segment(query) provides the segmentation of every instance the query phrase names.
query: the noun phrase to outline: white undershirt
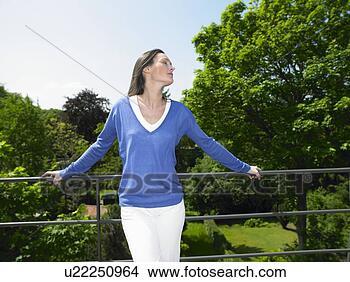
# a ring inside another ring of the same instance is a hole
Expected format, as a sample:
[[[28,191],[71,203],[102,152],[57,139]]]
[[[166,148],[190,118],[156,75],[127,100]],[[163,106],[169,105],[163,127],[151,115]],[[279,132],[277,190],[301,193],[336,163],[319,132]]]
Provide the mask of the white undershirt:
[[[130,102],[132,109],[136,116],[138,120],[141,124],[147,131],[151,132],[157,129],[162,123],[166,117],[169,111],[171,103],[171,99],[167,99],[166,102],[166,104],[164,112],[162,116],[156,123],[152,124],[146,121],[141,112],[138,102],[137,95],[132,95],[134,96],[129,96]]]

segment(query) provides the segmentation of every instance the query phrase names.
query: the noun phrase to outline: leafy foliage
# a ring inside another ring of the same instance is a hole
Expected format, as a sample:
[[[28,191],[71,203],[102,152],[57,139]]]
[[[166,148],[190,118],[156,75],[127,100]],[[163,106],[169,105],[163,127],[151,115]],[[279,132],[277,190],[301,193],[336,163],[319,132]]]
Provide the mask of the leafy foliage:
[[[24,182],[16,183],[0,183],[0,222],[14,222],[29,221],[54,220],[59,213],[65,212],[65,201],[60,189],[53,187],[49,187],[40,183],[31,184]],[[22,247],[30,241],[34,241],[38,228],[5,228],[0,231],[0,261],[12,261],[20,254]],[[17,167],[14,171],[4,174],[0,174],[1,177],[25,177],[29,175],[23,167]]]
[[[33,105],[31,100],[27,97],[23,99],[20,95],[11,93],[0,99],[0,133],[1,141],[5,141],[8,146],[2,145],[3,149],[7,150],[11,159],[11,162],[6,161],[2,164],[0,164],[0,170],[5,171],[9,171],[14,169],[18,166],[26,167],[27,172],[31,175],[35,175],[41,172],[46,163],[47,158],[52,155],[52,151],[49,145],[48,134],[42,117],[40,108]],[[8,147],[6,149],[3,146]]]
[[[30,242],[22,248],[21,253],[17,258],[17,261],[83,261],[96,260],[96,246],[97,230],[95,225],[84,224],[84,225],[79,224],[77,225],[60,225],[46,226],[36,232],[36,240]],[[71,220],[86,220],[90,219],[89,217],[84,215],[85,206],[81,205],[76,211],[70,214],[64,214],[58,215],[57,219],[60,221]]]
[[[340,166],[348,166],[350,157],[349,143],[350,137],[350,121],[348,117],[350,76],[350,61],[349,34],[350,18],[348,1],[308,0],[293,0],[279,1],[263,0],[254,2],[248,7],[241,1],[230,4],[222,14],[220,24],[213,23],[203,28],[193,39],[199,61],[204,64],[204,69],[196,71],[196,77],[192,88],[184,91],[184,101],[193,112],[202,128],[210,135],[226,144],[228,149],[249,163],[256,163],[264,169],[304,168]],[[299,216],[297,223],[300,249],[306,247],[306,216]],[[298,210],[307,210],[306,192],[296,195],[288,194],[284,201],[295,202]]]
[[[91,90],[85,89],[80,92],[73,98],[67,97],[67,101],[63,106],[64,112],[67,118],[67,121],[76,127],[77,133],[83,136],[86,140],[90,142],[94,142],[96,138],[94,132],[97,126],[101,122],[105,122],[108,115],[108,107],[109,103],[108,99],[98,97],[98,95]]]
[[[350,220],[349,214],[327,214],[322,215],[309,215],[308,218],[307,231],[309,240],[308,241],[307,247],[311,249],[319,249],[326,248],[324,249],[344,248],[347,246],[349,238]],[[308,195],[308,205],[311,210],[339,209],[350,208],[350,205],[348,201],[349,197],[349,193],[348,189],[349,185],[349,181],[345,181],[337,186],[331,185],[326,188],[321,187]],[[310,260],[315,261],[337,261],[345,255],[339,254],[328,254],[326,255],[314,255],[309,257]]]
[[[130,259],[131,255],[129,251],[128,246],[122,227],[121,222],[119,223],[109,224],[103,226],[102,231],[103,236],[102,241],[103,257],[107,260],[117,260]],[[115,219],[120,218],[120,207],[115,204],[111,205],[108,205],[107,209],[107,213],[102,217],[105,219]]]
[[[268,226],[268,222],[264,221],[260,218],[253,218],[249,219],[244,222],[244,226],[247,227],[264,227]]]
[[[223,13],[220,24],[213,23],[203,28],[193,39],[199,61],[204,62],[204,69],[196,71],[196,77],[191,89],[184,91],[185,96],[184,101],[195,114],[198,121],[207,133],[227,143],[227,147],[249,162],[257,163],[267,169],[317,167],[348,164],[349,157],[348,142],[350,138],[350,120],[346,117],[349,104],[349,80],[350,66],[349,31],[348,1],[289,0],[285,1],[274,1],[264,0],[256,2],[248,8],[241,0],[229,5]]]
[[[258,189],[257,183],[254,182],[245,177],[218,177],[214,174],[204,177],[193,177],[185,182],[184,183],[187,208],[197,211],[201,214],[213,214],[236,213],[261,212],[270,211],[276,201],[276,197],[263,193],[256,193]],[[191,173],[196,173],[221,172],[225,170],[216,161],[212,160],[209,156],[205,155],[202,159],[198,158],[195,166],[191,169]]]
[[[46,115],[46,125],[48,133],[48,137],[50,141],[50,146],[54,153],[51,162],[51,169],[55,169],[64,167],[74,161],[88,148],[89,144],[82,136],[76,133],[75,128],[71,124],[63,122],[56,114],[54,115]]]

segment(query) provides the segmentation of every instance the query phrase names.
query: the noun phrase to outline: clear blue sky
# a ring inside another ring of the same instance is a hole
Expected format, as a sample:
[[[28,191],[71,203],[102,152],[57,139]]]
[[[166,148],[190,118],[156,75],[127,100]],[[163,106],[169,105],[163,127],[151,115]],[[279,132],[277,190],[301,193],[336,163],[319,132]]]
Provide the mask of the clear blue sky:
[[[65,96],[71,97],[84,88],[92,89],[101,96],[108,98],[112,104],[122,96],[86,71],[27,29],[26,24],[47,38],[124,93],[128,90],[133,65],[140,54],[152,48],[162,48],[171,59],[175,67],[174,84],[170,87],[171,97],[179,101],[183,89],[191,88],[195,69],[202,67],[196,60],[195,50],[191,40],[199,32],[201,27],[214,22],[220,22],[220,15],[227,5],[236,1],[222,0],[150,0],[146,1],[136,0],[105,0],[101,1],[83,0],[62,0],[56,1],[33,0],[23,1],[0,0],[0,33],[1,37],[0,50],[0,81],[8,91],[20,93],[29,96],[34,102],[38,101],[42,108],[61,108],[65,101]]]

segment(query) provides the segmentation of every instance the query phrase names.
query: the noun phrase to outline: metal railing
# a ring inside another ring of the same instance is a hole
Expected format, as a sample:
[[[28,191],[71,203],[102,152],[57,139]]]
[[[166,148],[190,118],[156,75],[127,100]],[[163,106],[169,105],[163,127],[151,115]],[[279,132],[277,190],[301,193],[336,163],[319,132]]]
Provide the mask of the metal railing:
[[[58,225],[77,225],[90,224],[97,226],[97,260],[102,262],[101,251],[101,225],[106,224],[119,224],[122,219],[101,219],[100,187],[100,183],[104,181],[120,179],[122,175],[101,175],[97,176],[88,176],[89,180],[94,181],[96,189],[96,220],[76,220],[54,221],[39,221],[17,222],[0,222],[0,228],[11,227],[35,226]],[[350,232],[349,235],[348,248],[338,249],[297,250],[293,251],[273,252],[249,253],[201,256],[181,257],[181,261],[197,261],[223,259],[236,258],[247,258],[251,257],[305,255],[313,254],[336,253],[347,253],[347,261],[350,261]],[[238,214],[217,215],[195,216],[186,216],[186,221],[193,221],[233,219],[258,218],[271,218],[317,214],[329,214],[350,213],[350,209],[328,209],[326,210],[316,210],[294,211],[258,213]],[[326,168],[322,169],[305,169],[283,170],[269,170],[261,172],[264,176],[269,175],[282,175],[292,174],[305,176],[315,173],[347,173],[349,181],[349,203],[350,201],[350,168]],[[179,179],[187,179],[199,177],[205,178],[209,176],[222,177],[246,176],[246,174],[231,172],[218,172],[216,173],[178,173]],[[15,177],[11,178],[0,178],[0,183],[32,182],[46,181],[50,181],[49,179],[40,177]]]

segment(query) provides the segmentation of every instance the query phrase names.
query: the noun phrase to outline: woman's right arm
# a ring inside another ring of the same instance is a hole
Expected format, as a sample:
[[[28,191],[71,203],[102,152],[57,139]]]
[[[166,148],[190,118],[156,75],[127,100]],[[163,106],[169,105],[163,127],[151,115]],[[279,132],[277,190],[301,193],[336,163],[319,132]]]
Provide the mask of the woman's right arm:
[[[56,171],[49,171],[42,175],[42,177],[51,177],[56,186],[60,180],[67,178],[72,175],[76,173],[83,173],[87,171],[99,160],[105,155],[112,145],[117,136],[116,124],[116,112],[114,107],[109,115],[102,131],[99,135],[95,143],[90,146],[77,161],[71,163],[69,166],[62,170]]]

